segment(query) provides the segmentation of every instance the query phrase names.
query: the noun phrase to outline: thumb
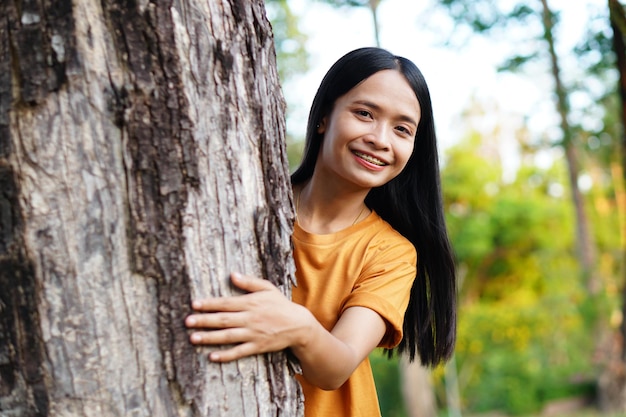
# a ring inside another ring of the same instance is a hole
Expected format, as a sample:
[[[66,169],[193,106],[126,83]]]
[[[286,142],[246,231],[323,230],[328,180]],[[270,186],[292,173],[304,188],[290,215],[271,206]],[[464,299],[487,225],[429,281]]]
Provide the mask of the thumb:
[[[248,275],[245,275],[238,272],[233,272],[231,275],[231,280],[235,286],[241,289],[249,292],[253,292],[274,289],[275,287],[272,283],[264,279]]]

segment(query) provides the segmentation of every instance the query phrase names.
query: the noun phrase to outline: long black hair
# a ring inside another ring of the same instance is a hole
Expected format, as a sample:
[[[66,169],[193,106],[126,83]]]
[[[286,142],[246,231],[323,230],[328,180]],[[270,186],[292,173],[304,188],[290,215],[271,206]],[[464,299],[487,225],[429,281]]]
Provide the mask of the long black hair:
[[[395,229],[412,242],[418,252],[417,275],[412,287],[408,308],[405,315],[403,329],[404,337],[394,351],[407,355],[412,362],[418,354],[422,364],[434,366],[450,358],[453,352],[456,338],[456,283],[454,259],[446,228],[442,200],[437,147],[430,93],[421,71],[409,60],[379,48],[361,48],[348,53],[338,60],[329,70],[322,81],[313,101],[308,120],[304,153],[301,164],[291,176],[292,184],[302,184],[312,177],[323,138],[317,131],[317,127],[324,117],[330,115],[336,100],[367,78],[382,70],[396,70],[403,74],[415,93],[421,108],[421,115],[415,137],[413,152],[402,172],[385,185],[371,189],[365,200],[366,205],[375,211]]]

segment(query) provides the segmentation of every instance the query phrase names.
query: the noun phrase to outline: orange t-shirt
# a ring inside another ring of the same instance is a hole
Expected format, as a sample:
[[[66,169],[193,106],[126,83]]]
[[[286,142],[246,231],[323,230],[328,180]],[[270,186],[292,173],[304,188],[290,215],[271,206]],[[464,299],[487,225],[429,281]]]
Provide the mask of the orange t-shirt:
[[[296,222],[293,237],[297,284],[292,293],[293,301],[308,308],[322,325],[330,332],[345,309],[355,306],[366,307],[378,313],[387,322],[387,332],[378,346],[389,348],[396,346],[402,338],[402,329],[404,314],[408,304],[412,284],[416,275],[417,254],[413,245],[373,211],[366,219],[352,226],[333,234],[318,235],[306,232]],[[302,377],[298,376],[304,392],[306,417],[364,417],[381,416],[369,359],[365,359],[356,369],[347,381],[337,390],[325,391],[309,383]]]

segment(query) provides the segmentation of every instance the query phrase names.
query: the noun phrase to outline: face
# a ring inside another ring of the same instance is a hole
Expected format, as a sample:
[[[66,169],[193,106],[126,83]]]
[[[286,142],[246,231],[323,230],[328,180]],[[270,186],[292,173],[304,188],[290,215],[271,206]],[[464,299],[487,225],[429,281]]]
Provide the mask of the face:
[[[421,114],[420,106],[416,96],[409,83],[398,70],[383,70],[374,74],[337,99],[330,114],[322,120],[317,132],[324,135],[322,147],[316,165],[316,170],[327,175],[331,181],[340,181],[362,188],[371,188],[383,185],[398,175],[406,165],[413,151],[414,139]]]

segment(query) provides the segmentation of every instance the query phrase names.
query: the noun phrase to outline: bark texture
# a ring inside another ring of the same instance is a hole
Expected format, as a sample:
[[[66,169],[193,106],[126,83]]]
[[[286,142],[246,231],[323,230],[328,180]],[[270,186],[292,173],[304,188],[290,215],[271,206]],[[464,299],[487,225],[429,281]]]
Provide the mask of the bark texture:
[[[227,277],[232,270],[267,276],[289,296],[294,270],[290,255],[293,213],[284,139],[284,104],[278,81],[271,31],[262,0],[77,0],[7,0],[0,3],[0,147],[0,412],[5,416],[302,416],[302,397],[285,354],[266,355],[223,365],[209,364],[206,349],[191,347],[183,321],[192,298],[233,293]]]

